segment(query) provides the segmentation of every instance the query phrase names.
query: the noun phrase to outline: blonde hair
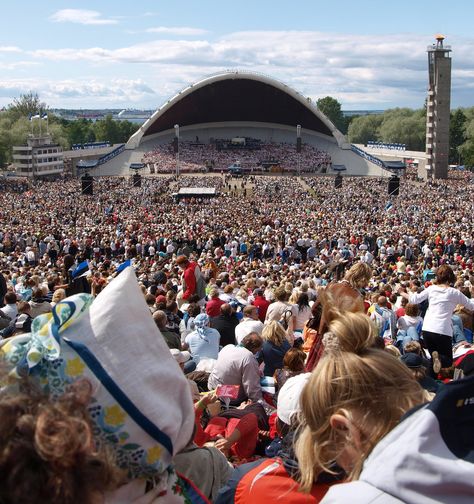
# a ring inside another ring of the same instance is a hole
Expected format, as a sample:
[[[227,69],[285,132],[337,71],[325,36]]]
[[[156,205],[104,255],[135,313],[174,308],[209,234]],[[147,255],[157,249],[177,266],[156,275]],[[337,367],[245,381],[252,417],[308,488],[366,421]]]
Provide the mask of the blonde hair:
[[[400,357],[401,355],[401,353],[399,349],[395,346],[391,344],[385,346],[384,350],[388,353],[396,357]]]
[[[293,291],[288,301],[291,304],[296,304],[298,300],[299,294],[299,292],[297,291]]]
[[[64,299],[66,298],[66,293],[65,289],[61,288],[60,288],[56,290],[55,290],[52,297],[52,302],[54,303],[58,303]]]
[[[264,325],[262,332],[262,338],[266,341],[272,342],[275,346],[281,346],[286,338],[286,333],[284,329],[280,323],[276,321],[272,321]]]
[[[341,317],[341,313],[364,313],[365,309],[363,300],[361,296],[355,295],[354,291],[343,284],[339,283],[340,284],[335,284],[321,291],[319,297],[321,303],[323,307],[322,317],[327,327],[331,324],[331,322]]]
[[[365,287],[368,283],[372,276],[372,269],[369,265],[364,262],[358,262],[351,267],[344,276],[344,280],[345,280],[354,288],[360,288]]]
[[[424,402],[423,391],[406,366],[384,350],[374,348],[377,332],[373,324],[364,313],[340,313],[338,318],[331,323],[329,338],[333,344],[325,344],[325,353],[312,374],[301,396],[302,413],[299,434],[296,443],[296,456],[299,462],[301,489],[309,494],[316,477],[322,471],[333,472],[332,467],[351,439],[348,432],[331,428],[330,420],[332,415],[342,413],[356,423],[361,432],[361,443],[360,454],[348,476],[348,480],[357,479],[364,461],[380,439],[393,429],[405,412],[416,405]]]

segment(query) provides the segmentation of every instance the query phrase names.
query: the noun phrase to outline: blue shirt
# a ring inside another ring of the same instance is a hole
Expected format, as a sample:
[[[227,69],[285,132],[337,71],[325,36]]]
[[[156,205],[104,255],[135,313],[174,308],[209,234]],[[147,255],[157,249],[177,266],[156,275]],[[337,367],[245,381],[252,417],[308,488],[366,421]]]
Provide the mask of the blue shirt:
[[[268,341],[264,341],[261,353],[263,358],[264,366],[264,376],[273,376],[276,369],[283,368],[283,359],[286,353],[291,347],[288,341],[285,339],[281,346],[277,346],[272,343]]]
[[[189,350],[192,355],[195,362],[198,363],[202,359],[208,358],[217,360],[219,351],[220,333],[215,329],[207,327],[204,330],[204,334],[202,337],[196,330],[188,334],[185,339],[185,343],[189,346]]]

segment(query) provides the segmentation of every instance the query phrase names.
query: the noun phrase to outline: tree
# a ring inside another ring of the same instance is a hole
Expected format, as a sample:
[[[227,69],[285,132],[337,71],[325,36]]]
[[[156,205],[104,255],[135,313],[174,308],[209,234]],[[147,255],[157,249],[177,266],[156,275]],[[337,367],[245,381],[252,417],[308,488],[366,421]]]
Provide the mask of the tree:
[[[350,124],[348,130],[348,138],[351,143],[361,144],[366,145],[368,141],[375,141],[379,140],[379,129],[383,119],[383,114],[370,114],[368,115],[360,116],[353,119]]]
[[[426,128],[425,113],[422,109],[416,110],[405,108],[397,108],[385,111],[383,115],[383,120],[379,130],[379,139],[384,142],[389,143],[399,143],[406,144],[408,150],[425,151]]]
[[[111,114],[108,114],[105,118],[98,121],[94,124],[94,128],[96,139],[99,141],[107,141],[112,144],[119,143],[121,140],[120,130],[118,125],[118,121],[114,121]]]
[[[465,109],[464,114],[465,112],[466,120],[464,129],[466,141],[459,147],[459,153],[461,154],[463,163],[467,166],[474,167],[474,107],[469,109]]]
[[[13,121],[20,119],[22,117],[27,117],[30,115],[42,114],[48,110],[48,108],[46,104],[40,100],[39,96],[36,92],[30,91],[25,94],[21,94],[19,98],[15,98],[12,103],[8,105],[8,111],[10,116]]]
[[[119,125],[121,136],[121,142],[127,142],[130,137],[139,129],[139,125],[130,121],[119,121]]]
[[[326,115],[338,129],[345,133],[344,129],[346,124],[341,108],[341,105],[335,98],[328,96],[317,100],[317,105],[318,109]]]
[[[450,124],[450,140],[449,138],[450,145],[449,158],[449,162],[453,164],[460,164],[460,153],[459,148],[466,140],[466,135],[465,128],[467,119],[462,109],[460,108],[451,113]]]

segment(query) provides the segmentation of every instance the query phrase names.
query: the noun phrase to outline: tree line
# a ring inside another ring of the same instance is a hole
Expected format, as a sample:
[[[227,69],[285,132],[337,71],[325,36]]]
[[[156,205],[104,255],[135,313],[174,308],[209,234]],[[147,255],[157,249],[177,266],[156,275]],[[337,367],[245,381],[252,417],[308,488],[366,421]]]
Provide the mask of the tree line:
[[[345,134],[351,143],[367,145],[367,141],[378,141],[386,143],[397,143],[406,144],[406,150],[425,151],[426,127],[426,108],[417,109],[403,108],[389,109],[380,114],[374,114],[359,116],[344,117],[340,103],[332,97],[325,97],[317,101],[317,107]],[[450,148],[449,163],[474,167],[474,107],[469,108],[457,108],[451,112],[450,123]]]
[[[30,92],[17,98],[0,112],[0,169],[12,162],[12,146],[25,144],[30,133],[39,133],[40,129],[44,133],[48,130],[54,142],[62,146],[65,150],[70,149],[73,144],[96,142],[125,143],[140,126],[129,121],[115,120],[109,114],[103,119],[95,121],[89,119],[67,120],[54,115],[45,103],[41,101],[37,93]],[[47,116],[47,119],[29,119],[38,116]]]
[[[38,133],[40,122],[44,132],[47,124],[43,119],[30,121],[30,116],[41,115],[48,115],[47,125],[54,142],[59,144],[65,149],[70,149],[73,144],[106,141],[113,143],[125,143],[140,126],[129,121],[114,120],[111,115],[97,121],[83,118],[71,121],[57,117],[50,113],[49,107],[41,101],[37,93],[30,92],[16,99],[4,109],[0,111],[0,168],[12,162],[12,146],[25,144],[29,133]],[[341,105],[335,98],[328,96],[317,100],[317,106],[351,142],[366,145],[368,141],[380,141],[386,143],[399,143],[406,144],[407,150],[424,151],[426,131],[426,109],[395,108],[387,110],[380,114],[345,117],[341,109]],[[451,112],[450,125],[450,150],[449,163],[474,167],[474,107],[456,109]]]

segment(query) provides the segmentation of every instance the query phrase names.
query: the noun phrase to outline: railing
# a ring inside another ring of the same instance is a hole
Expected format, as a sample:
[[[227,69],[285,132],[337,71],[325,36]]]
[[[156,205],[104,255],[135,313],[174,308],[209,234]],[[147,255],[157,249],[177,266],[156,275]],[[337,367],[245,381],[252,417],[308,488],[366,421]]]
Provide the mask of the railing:
[[[78,143],[74,144],[71,146],[71,150],[79,150],[92,149],[99,148],[110,147],[111,143],[107,141],[105,142],[98,142]]]
[[[98,158],[99,159],[87,160],[81,160],[76,164],[76,168],[88,170],[96,168],[101,165],[109,161],[120,154],[125,150],[125,144],[121,144],[109,153]]]
[[[378,158],[372,155],[352,144],[351,145],[351,150],[361,157],[373,163],[382,168],[386,168],[386,166],[384,162]]]
[[[101,165],[109,161],[120,154],[121,153],[125,150],[125,144],[122,144],[116,148],[109,153],[99,158],[98,161],[97,166]]]

